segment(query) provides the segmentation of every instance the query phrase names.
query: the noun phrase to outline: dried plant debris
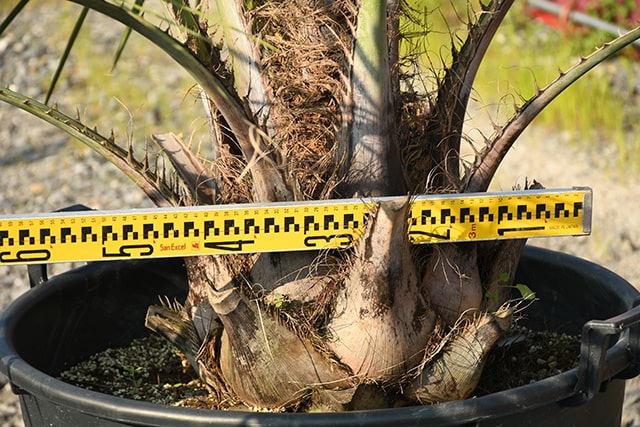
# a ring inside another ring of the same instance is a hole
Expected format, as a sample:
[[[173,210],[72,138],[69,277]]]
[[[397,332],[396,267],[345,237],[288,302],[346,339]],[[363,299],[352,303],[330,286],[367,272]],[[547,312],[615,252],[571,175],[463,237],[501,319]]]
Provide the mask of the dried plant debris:
[[[287,160],[286,166],[296,183],[301,198],[326,198],[336,183],[335,161],[339,154],[340,139],[346,137],[345,127],[349,89],[347,85],[352,45],[353,30],[357,15],[357,10],[351,1],[318,2],[314,0],[294,1],[269,1],[254,9],[251,14],[255,35],[265,43],[262,49],[262,60],[272,89],[272,114],[268,125],[271,138]]]

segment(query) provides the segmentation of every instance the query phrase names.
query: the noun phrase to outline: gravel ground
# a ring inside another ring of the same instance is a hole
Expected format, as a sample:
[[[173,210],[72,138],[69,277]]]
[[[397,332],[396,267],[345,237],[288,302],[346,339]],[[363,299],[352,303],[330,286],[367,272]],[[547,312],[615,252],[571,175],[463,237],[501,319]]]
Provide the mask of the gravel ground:
[[[598,141],[600,150],[584,150],[568,142],[571,138],[570,130],[554,133],[534,127],[524,134],[501,168],[494,184],[495,190],[508,190],[516,183],[522,184],[525,177],[535,178],[549,188],[582,185],[593,187],[594,193],[593,236],[581,238],[532,239],[531,244],[562,250],[599,263],[616,272],[634,284],[640,284],[640,265],[635,258],[640,247],[640,217],[634,212],[640,202],[640,177],[611,171],[617,153],[604,141]],[[152,206],[141,193],[109,164],[70,141],[65,136],[39,121],[0,104],[0,175],[2,179],[0,190],[0,213],[47,212],[78,203],[99,209],[134,208]],[[52,49],[41,42],[54,32],[56,20],[68,10],[48,3],[37,4],[31,11],[37,11],[38,25],[32,25],[35,14],[17,23],[13,30],[0,38],[0,83],[42,99],[48,80],[56,66],[56,61],[65,41],[60,41]],[[29,288],[24,267],[0,267],[0,310]],[[17,400],[7,385],[0,390],[0,426],[22,426]],[[176,93],[185,90],[180,74],[172,75],[168,66],[158,75],[148,77],[149,92],[156,96],[153,87]],[[635,380],[629,383],[623,425],[640,426],[640,389]],[[120,31],[93,18],[91,36],[97,40],[118,40]],[[468,126],[483,128],[486,121],[482,114],[477,114],[477,119]],[[67,270],[71,265],[52,266],[52,273]],[[156,117],[155,122],[160,131],[172,130],[172,126],[163,127]],[[66,102],[74,106],[74,99],[60,98],[61,106]],[[83,70],[75,70],[74,79],[81,79]],[[6,13],[5,6],[0,3],[0,16]],[[170,113],[180,107],[169,105]],[[63,85],[60,93],[72,87]],[[146,117],[136,117],[141,122]]]

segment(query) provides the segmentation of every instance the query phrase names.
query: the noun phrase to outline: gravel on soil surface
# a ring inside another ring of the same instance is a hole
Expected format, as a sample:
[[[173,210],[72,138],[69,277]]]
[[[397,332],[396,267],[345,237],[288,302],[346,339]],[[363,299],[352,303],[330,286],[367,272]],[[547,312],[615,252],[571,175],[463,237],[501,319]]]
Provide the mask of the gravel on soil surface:
[[[525,133],[500,169],[493,185],[493,190],[509,190],[516,183],[523,183],[525,177],[534,178],[550,189],[578,185],[592,187],[594,192],[593,232],[590,237],[541,239],[530,240],[530,244],[561,250],[596,262],[616,272],[634,284],[640,285],[640,264],[636,258],[640,249],[640,216],[636,214],[640,203],[640,177],[619,171],[612,171],[607,160],[618,155],[605,141],[597,141],[601,150],[582,149],[562,138],[568,130],[556,133],[534,127]],[[0,104],[0,174],[0,214],[52,211],[79,203],[98,209],[135,208],[152,206],[140,191],[111,165],[83,148],[46,124],[6,105]],[[55,69],[62,46],[51,47],[42,42],[55,30],[56,18],[67,12],[52,2],[36,2],[29,15],[25,15],[0,40],[0,84],[42,99],[48,80]],[[29,288],[25,267],[0,267],[0,310]],[[11,392],[5,378],[0,381],[0,426],[23,426],[16,398]],[[628,382],[623,426],[640,426],[640,381],[635,379]],[[98,17],[91,17],[92,37],[118,42],[121,32]],[[156,77],[163,80],[146,80],[150,92],[157,87],[179,89],[183,87],[179,76],[172,76],[167,66],[167,73]],[[73,266],[66,264],[51,266],[51,273],[61,272]],[[487,123],[480,113],[476,121],[469,124],[469,129]],[[171,124],[164,124],[159,131],[173,131]],[[6,14],[6,6],[0,4],[0,18]],[[61,86],[60,93],[68,88]]]

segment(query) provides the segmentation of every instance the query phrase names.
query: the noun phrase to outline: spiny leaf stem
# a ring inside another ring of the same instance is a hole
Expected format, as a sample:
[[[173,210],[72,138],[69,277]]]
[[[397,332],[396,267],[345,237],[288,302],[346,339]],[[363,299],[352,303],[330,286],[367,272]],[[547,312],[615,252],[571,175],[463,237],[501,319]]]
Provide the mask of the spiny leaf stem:
[[[86,145],[113,164],[132,180],[158,206],[166,207],[177,205],[179,201],[179,196],[175,190],[169,186],[162,180],[157,180],[156,174],[148,170],[145,165],[134,159],[129,159],[129,151],[124,149],[113,142],[113,133],[108,138],[91,129],[85,124],[47,105],[7,88],[0,88],[0,101],[4,101],[33,115],[53,125]]]

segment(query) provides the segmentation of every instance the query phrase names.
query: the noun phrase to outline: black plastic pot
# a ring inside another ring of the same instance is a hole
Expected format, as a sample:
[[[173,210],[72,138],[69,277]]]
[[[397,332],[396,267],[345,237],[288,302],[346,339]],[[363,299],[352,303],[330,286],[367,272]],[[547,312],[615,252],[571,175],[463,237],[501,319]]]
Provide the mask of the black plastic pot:
[[[573,333],[584,332],[580,367],[535,383],[478,398],[427,406],[331,414],[280,414],[210,411],[157,405],[109,396],[68,385],[53,377],[64,368],[104,348],[127,344],[131,339],[147,334],[142,322],[148,305],[157,302],[158,295],[183,296],[187,290],[180,260],[95,263],[52,278],[16,300],[0,317],[0,369],[9,377],[15,393],[19,395],[26,424],[32,426],[112,426],[297,425],[355,426],[360,425],[499,426],[529,425],[542,426],[614,426],[620,423],[625,382],[618,378],[629,378],[638,374],[640,308],[634,308],[639,292],[617,275],[592,263],[562,254],[528,247],[520,264],[517,280],[535,291],[540,301],[533,304],[528,313],[529,321]]]

